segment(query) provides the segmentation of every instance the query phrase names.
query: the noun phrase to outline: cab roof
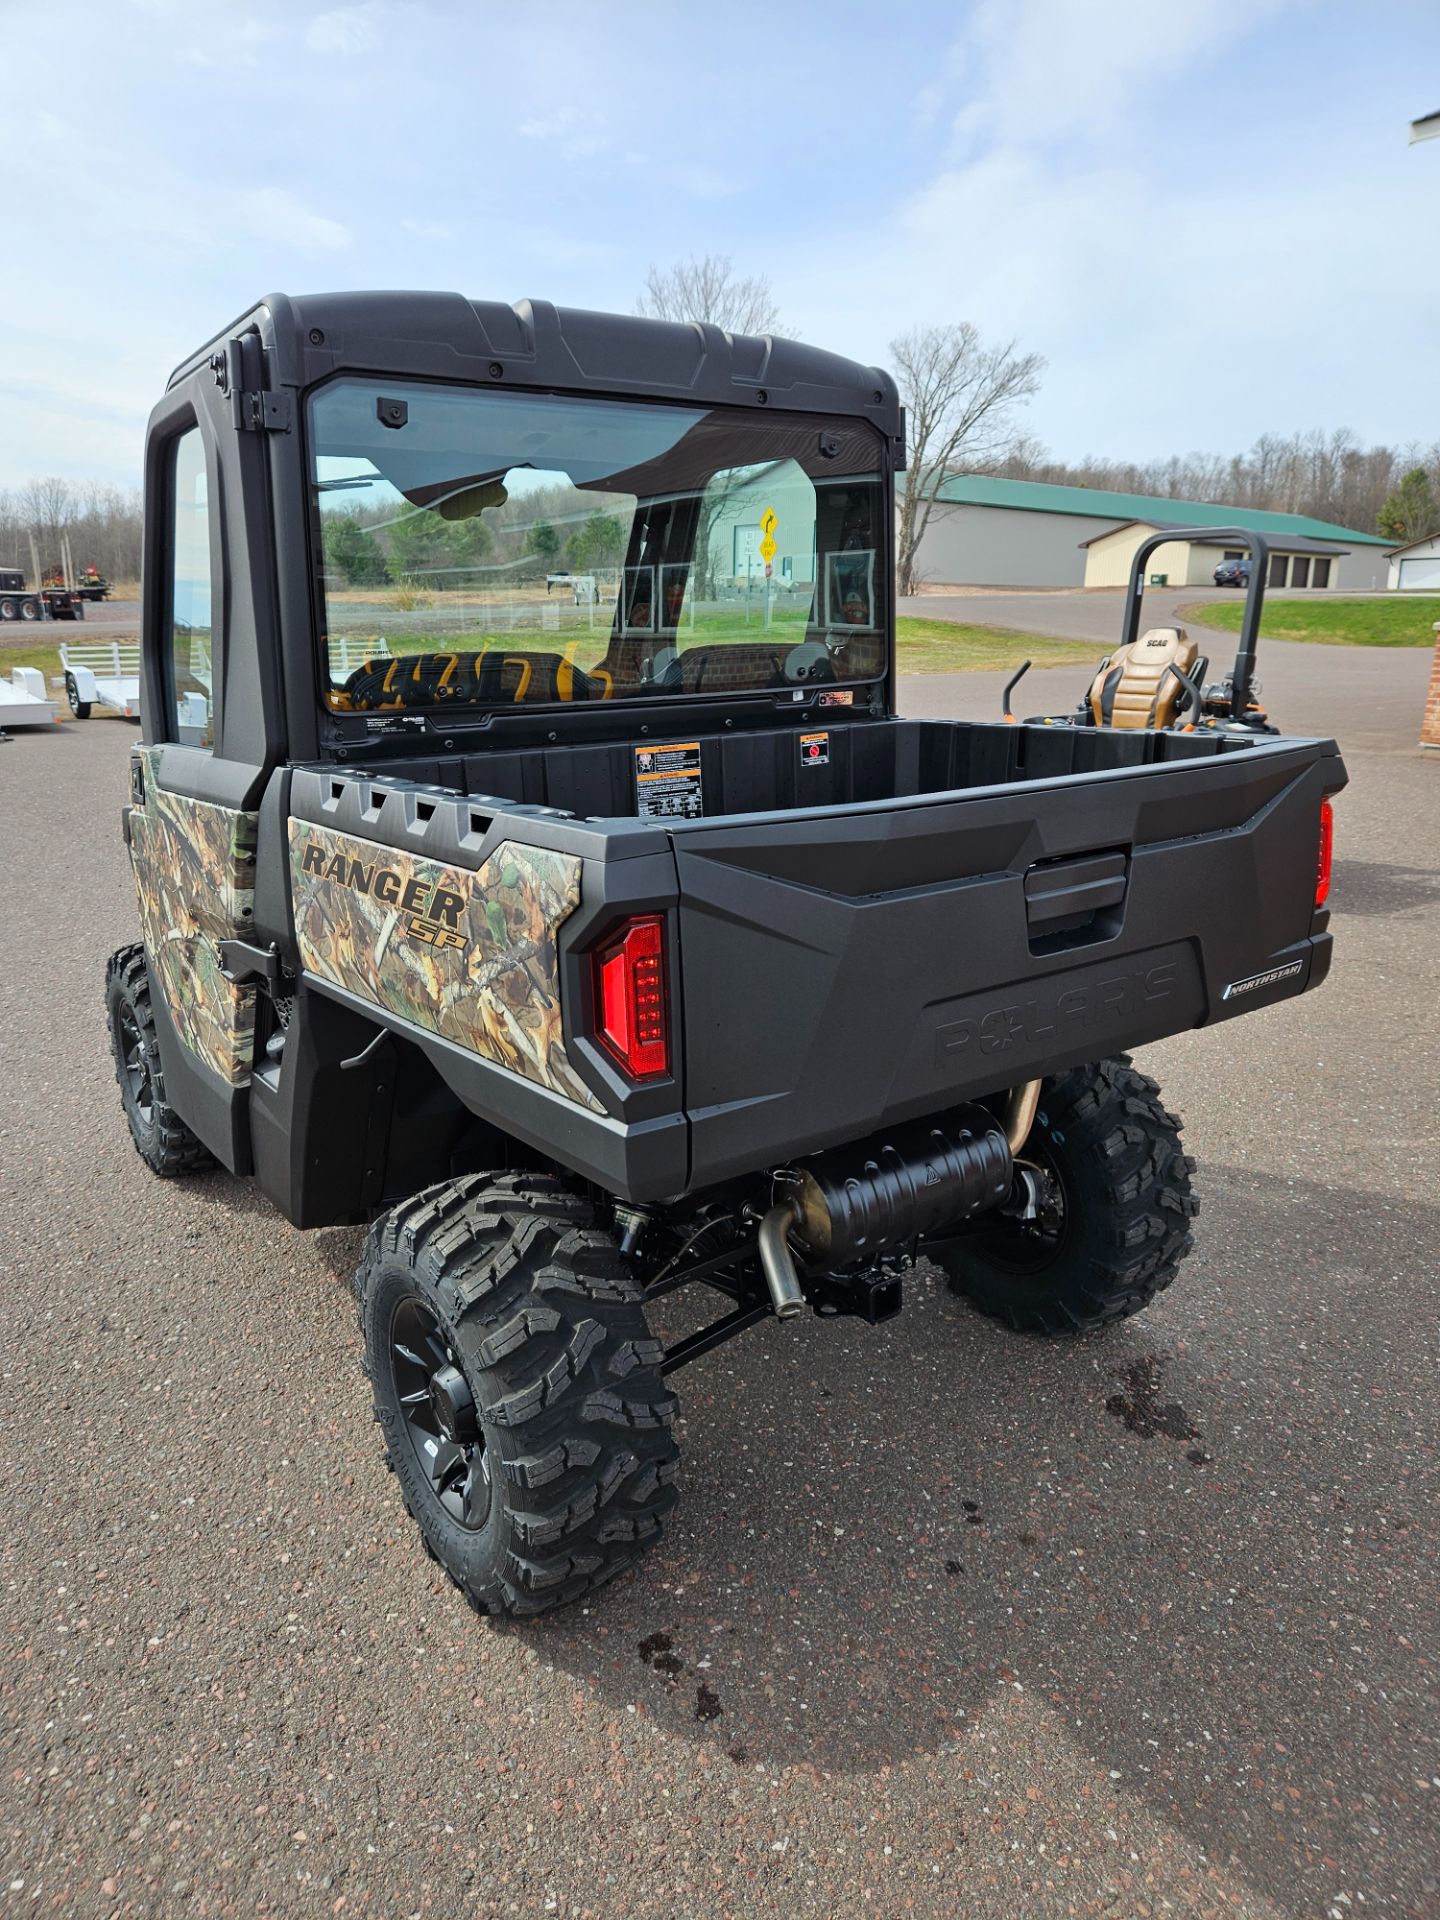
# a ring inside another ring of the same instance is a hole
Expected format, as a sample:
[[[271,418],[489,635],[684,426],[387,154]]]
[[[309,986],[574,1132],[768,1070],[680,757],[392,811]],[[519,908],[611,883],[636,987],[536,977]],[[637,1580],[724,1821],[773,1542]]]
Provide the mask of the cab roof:
[[[174,369],[170,388],[207,366],[213,353],[228,339],[257,331],[268,356],[268,384],[302,389],[343,370],[508,386],[865,416],[897,443],[904,430],[895,382],[887,372],[785,337],[732,334],[707,323],[672,322],[523,300],[511,305],[436,291],[376,291],[267,296]]]

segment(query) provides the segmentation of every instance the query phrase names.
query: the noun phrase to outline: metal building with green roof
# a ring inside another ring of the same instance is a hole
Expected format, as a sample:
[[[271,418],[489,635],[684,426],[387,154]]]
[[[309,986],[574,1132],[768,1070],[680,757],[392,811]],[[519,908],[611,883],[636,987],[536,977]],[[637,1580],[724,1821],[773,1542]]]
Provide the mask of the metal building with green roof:
[[[1273,546],[1272,584],[1314,590],[1383,588],[1386,584],[1386,542],[1378,536],[1304,516],[988,476],[955,474],[944,483],[920,548],[918,572],[925,584],[1032,587],[1105,586],[1123,583],[1134,549],[1152,530],[1242,525],[1265,534]],[[1228,550],[1218,543],[1199,541],[1170,544],[1156,552],[1151,567],[1175,585],[1210,584],[1214,568]]]

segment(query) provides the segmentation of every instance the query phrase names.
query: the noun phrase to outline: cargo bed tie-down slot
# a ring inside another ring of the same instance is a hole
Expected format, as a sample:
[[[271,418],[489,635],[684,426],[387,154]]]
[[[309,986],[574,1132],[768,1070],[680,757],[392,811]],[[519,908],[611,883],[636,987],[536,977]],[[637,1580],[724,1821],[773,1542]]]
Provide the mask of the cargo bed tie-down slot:
[[[1039,863],[1027,870],[1024,881],[1029,947],[1034,956],[1053,953],[1113,938],[1122,930],[1128,876],[1128,856],[1118,851]]]

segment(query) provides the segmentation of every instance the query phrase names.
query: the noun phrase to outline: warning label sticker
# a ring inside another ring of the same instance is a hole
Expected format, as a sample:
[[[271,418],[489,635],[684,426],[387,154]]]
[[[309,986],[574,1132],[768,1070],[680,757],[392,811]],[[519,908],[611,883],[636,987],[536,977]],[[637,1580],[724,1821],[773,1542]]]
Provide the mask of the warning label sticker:
[[[829,750],[830,736],[828,732],[819,732],[799,735],[799,751],[802,765],[813,767],[829,764]]]
[[[700,746],[698,742],[639,746],[635,750],[637,813],[640,817],[665,817],[698,818],[704,814]]]

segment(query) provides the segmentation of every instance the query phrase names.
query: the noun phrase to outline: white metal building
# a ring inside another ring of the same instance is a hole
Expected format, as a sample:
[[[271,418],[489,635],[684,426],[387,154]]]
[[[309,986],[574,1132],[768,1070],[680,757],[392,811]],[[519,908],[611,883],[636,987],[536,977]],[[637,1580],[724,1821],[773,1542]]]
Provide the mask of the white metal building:
[[[1386,542],[1381,537],[1302,516],[975,475],[954,475],[945,482],[918,553],[919,578],[929,586],[1081,587],[1087,584],[1088,543],[1123,529],[1241,525],[1265,534],[1278,550],[1328,557],[1332,564],[1321,570],[1328,588],[1383,589],[1386,584]],[[1314,568],[1307,569],[1307,585],[1314,585]]]
[[[1393,590],[1403,590],[1440,592],[1440,531],[1423,539],[1392,550],[1389,555],[1389,587]]]

